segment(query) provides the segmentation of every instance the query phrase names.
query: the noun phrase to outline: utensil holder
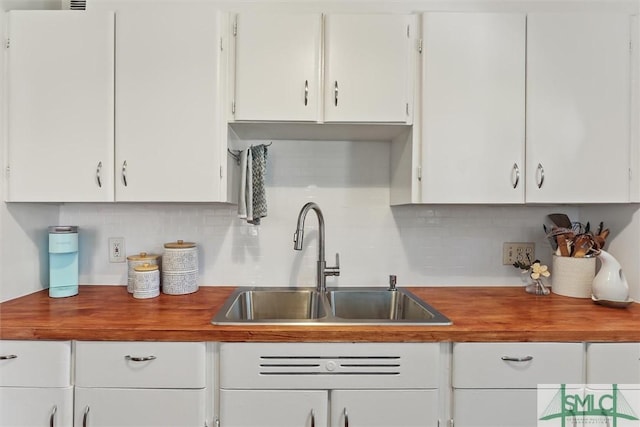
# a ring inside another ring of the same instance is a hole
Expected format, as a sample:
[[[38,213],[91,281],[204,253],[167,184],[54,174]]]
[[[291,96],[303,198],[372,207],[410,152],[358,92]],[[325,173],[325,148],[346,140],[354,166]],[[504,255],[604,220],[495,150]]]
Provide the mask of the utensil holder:
[[[573,257],[565,257],[553,255],[551,278],[552,285],[551,289],[553,293],[560,295],[577,298],[591,298],[592,292],[592,284],[595,276],[596,262],[596,257],[577,258]]]

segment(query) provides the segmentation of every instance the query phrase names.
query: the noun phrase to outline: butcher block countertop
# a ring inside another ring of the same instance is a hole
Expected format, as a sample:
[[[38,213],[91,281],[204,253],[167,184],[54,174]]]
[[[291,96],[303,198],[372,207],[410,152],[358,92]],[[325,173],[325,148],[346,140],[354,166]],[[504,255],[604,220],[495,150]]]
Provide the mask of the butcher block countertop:
[[[625,309],[602,307],[587,299],[577,299],[555,295],[537,296],[526,294],[522,287],[412,287],[408,289],[454,321],[452,326],[406,326],[344,325],[274,326],[270,325],[214,326],[209,322],[235,287],[202,287],[194,294],[178,296],[163,295],[149,300],[137,300],[127,293],[126,286],[81,286],[78,296],[53,300],[45,290],[0,304],[0,339],[39,340],[83,340],[277,342],[481,342],[520,341],[557,342],[578,341],[601,342],[640,342],[640,304],[633,304]]]

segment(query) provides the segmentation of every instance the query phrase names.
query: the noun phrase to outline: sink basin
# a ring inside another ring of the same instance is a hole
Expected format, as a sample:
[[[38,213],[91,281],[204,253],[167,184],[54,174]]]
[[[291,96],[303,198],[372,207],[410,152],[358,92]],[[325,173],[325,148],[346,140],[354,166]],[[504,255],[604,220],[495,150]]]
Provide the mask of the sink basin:
[[[319,319],[326,316],[326,310],[320,294],[312,289],[299,290],[279,289],[258,289],[242,291],[235,296],[228,307],[223,307],[224,317],[232,322],[290,321]]]
[[[313,288],[239,288],[229,296],[220,310],[212,320],[212,324],[301,324],[305,325],[322,324],[354,325],[361,324],[374,324],[387,325],[391,324],[420,325],[450,325],[452,321],[405,289],[399,288],[395,291],[389,291],[384,288],[360,288],[330,288],[326,294],[320,293]]]
[[[333,315],[338,318],[357,321],[380,321],[434,323],[451,324],[448,319],[414,295],[405,290],[390,291],[386,290],[374,290],[345,289],[331,291],[327,294]]]

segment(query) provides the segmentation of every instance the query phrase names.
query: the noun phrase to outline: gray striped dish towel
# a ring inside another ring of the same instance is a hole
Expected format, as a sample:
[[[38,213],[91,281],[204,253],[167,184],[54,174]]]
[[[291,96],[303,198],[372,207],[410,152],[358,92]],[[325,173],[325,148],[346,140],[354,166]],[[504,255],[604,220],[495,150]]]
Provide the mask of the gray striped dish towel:
[[[238,205],[238,214],[240,218],[246,219],[248,223],[259,225],[262,218],[267,217],[267,205],[265,187],[267,152],[267,147],[263,144],[261,144],[242,151],[240,155],[240,162],[241,174]]]

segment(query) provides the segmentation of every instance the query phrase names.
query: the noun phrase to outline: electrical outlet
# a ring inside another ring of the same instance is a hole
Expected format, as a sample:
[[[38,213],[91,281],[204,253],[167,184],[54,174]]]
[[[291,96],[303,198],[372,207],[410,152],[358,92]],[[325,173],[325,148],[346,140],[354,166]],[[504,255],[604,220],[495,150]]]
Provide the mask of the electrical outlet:
[[[528,263],[535,261],[535,244],[532,242],[505,242],[503,245],[503,265],[512,265],[518,261]]]
[[[109,239],[109,263],[118,263],[125,262],[126,258],[125,251],[125,239],[122,237],[113,237]]]

